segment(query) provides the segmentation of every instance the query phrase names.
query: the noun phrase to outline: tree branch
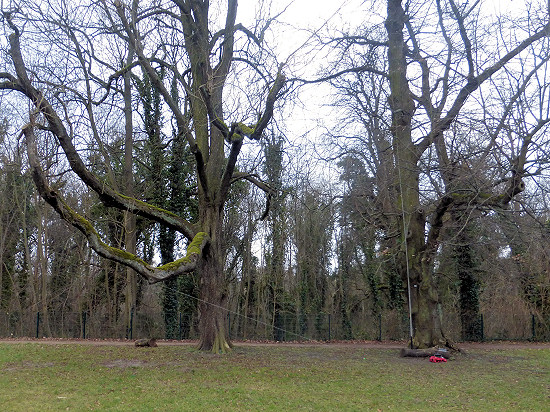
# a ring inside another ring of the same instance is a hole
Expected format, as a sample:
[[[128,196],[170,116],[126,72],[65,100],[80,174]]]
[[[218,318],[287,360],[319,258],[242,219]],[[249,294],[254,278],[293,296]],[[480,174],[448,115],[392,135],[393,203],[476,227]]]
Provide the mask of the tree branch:
[[[280,67],[274,82],[268,94],[266,101],[266,106],[262,115],[260,119],[255,126],[252,132],[249,136],[249,138],[255,140],[259,140],[263,132],[267,126],[273,115],[274,106],[280,92],[284,86],[286,82],[286,78],[282,72],[282,67]]]
[[[261,46],[261,42],[250,30],[245,27],[240,23],[239,24],[235,24],[233,28],[233,32],[241,31],[246,34],[246,36],[259,46]],[[210,51],[212,49],[220,37],[224,36],[227,32],[227,27],[215,33],[210,41]]]
[[[277,194],[277,191],[266,183],[260,180],[257,175],[253,174],[245,173],[234,173],[233,176],[232,182],[239,180],[246,180],[250,182],[265,192],[267,197],[266,200],[266,205],[264,211],[261,216],[257,220],[262,221],[266,219],[268,215],[270,210],[271,200],[273,196]]]
[[[333,74],[315,79],[310,80],[297,78],[288,79],[289,82],[295,81],[299,82],[303,84],[311,84],[323,82],[337,78],[345,74],[352,73],[362,73],[366,72],[376,74],[388,79],[388,74],[371,66],[372,65],[367,64],[362,66],[355,67],[343,70]]]
[[[191,131],[187,125],[187,120],[181,111],[178,104],[172,98],[169,91],[167,90],[155,69],[151,65],[150,61],[146,57],[143,52],[143,46],[140,40],[133,31],[126,17],[124,9],[120,1],[115,4],[117,13],[122,23],[123,27],[129,38],[129,41],[135,45],[135,50],[140,64],[151,80],[151,82],[159,91],[162,95],[165,101],[176,118],[179,129],[184,131],[184,135],[190,146],[193,152],[199,150],[194,139]]]
[[[245,173],[239,172],[241,173],[234,173],[232,181],[233,182],[240,180],[246,180],[253,184],[263,191],[267,194],[274,195],[277,193],[277,190],[270,186],[266,183],[259,179],[259,177],[255,174]]]
[[[33,126],[29,124],[23,128],[26,143],[29,162],[31,167],[33,180],[41,197],[67,222],[84,234],[91,248],[99,255],[131,268],[144,277],[151,283],[163,281],[196,270],[196,264],[209,240],[206,233],[198,232],[190,243],[185,257],[159,267],[153,267],[135,255],[120,249],[112,247],[103,242],[99,234],[88,220],[76,212],[65,202],[61,196],[50,187],[39,164]]]
[[[237,11],[237,0],[228,0],[227,13],[224,34],[223,49],[220,61],[214,71],[214,80],[220,77],[224,78],[227,74],[232,61],[234,45],[235,23]]]
[[[233,175],[240,151],[242,147],[243,141],[243,136],[239,136],[233,140],[231,146],[230,152],[228,158],[227,163],[221,183],[220,188],[220,199],[225,199],[228,191],[231,184],[231,180]]]
[[[549,35],[550,35],[550,23],[547,23],[542,29],[525,39],[518,45],[495,63],[486,69],[482,71],[479,75],[468,78],[467,83],[460,90],[453,104],[445,116],[439,121],[434,126],[428,135],[419,142],[416,147],[419,154],[423,153],[433,142],[438,135],[448,129],[455,120],[468,97],[484,82],[511,60],[532,44],[537,41]]]
[[[32,101],[38,111],[44,115],[49,125],[48,130],[54,134],[62,147],[71,168],[85,184],[95,191],[106,205],[113,206],[167,225],[183,234],[189,239],[193,239],[197,232],[196,228],[189,222],[173,213],[119,193],[108,186],[94,174],[88,170],[77,151],[62,121],[53,107],[41,92],[34,87],[29,80],[20,50],[19,37],[15,32],[9,36],[10,47],[9,52],[18,78],[17,85],[9,88],[20,91]]]
[[[460,12],[455,4],[454,0],[449,0],[452,11],[458,24],[460,35],[464,45],[464,49],[466,54],[466,58],[468,65],[468,73],[467,78],[471,78],[475,75],[474,68],[474,62],[472,54],[472,45],[467,33],[466,29],[464,25],[464,17],[460,15]]]

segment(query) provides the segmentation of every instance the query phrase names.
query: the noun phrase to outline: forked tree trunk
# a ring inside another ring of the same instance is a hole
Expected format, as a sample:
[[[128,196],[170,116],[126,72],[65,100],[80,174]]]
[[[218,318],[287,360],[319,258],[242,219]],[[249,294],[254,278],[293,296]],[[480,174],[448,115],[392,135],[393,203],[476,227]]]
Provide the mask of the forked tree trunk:
[[[426,247],[423,229],[426,225],[426,218],[422,213],[414,213],[414,218],[410,220],[407,241],[405,245],[408,249],[410,286],[413,331],[412,348],[420,349],[438,346],[449,346],[442,327],[442,316],[439,295],[433,276],[433,263],[437,249]]]
[[[406,43],[403,32],[406,16],[400,0],[388,0],[385,25],[388,36],[388,63],[390,94],[388,100],[392,113],[392,122],[391,129],[393,141],[393,148],[396,171],[395,176],[395,186],[399,192],[394,207],[398,217],[394,222],[394,231],[401,234],[402,245],[406,252],[403,257],[404,261],[400,271],[406,285],[410,279],[413,332],[413,348],[430,347],[444,339],[438,309],[438,297],[432,281],[432,268],[434,249],[426,249],[426,217],[420,205],[419,189],[420,173],[418,168],[419,154],[412,137],[412,119],[416,109],[407,76]]]

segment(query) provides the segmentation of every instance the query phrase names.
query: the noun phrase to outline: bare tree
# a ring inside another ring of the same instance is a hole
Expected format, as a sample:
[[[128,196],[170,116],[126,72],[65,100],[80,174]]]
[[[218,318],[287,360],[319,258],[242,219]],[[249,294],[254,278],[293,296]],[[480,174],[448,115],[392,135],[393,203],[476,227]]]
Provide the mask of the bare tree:
[[[156,1],[140,4],[136,1],[129,7],[119,0],[103,1],[70,5],[63,2],[45,7],[23,2],[17,9],[3,11],[3,21],[10,31],[8,56],[12,66],[0,75],[0,90],[17,91],[35,106],[28,124],[23,127],[33,177],[40,194],[62,217],[85,235],[90,245],[99,255],[127,266],[152,282],[159,282],[197,269],[200,275],[200,349],[218,352],[228,350],[230,346],[225,326],[226,286],[223,271],[223,215],[230,188],[235,181],[246,179],[267,188],[248,174],[236,171],[236,165],[245,137],[257,142],[272,118],[276,102],[285,87],[285,78],[280,68],[271,74],[257,59],[263,49],[262,38],[236,22],[237,0],[228,0],[223,25],[214,19],[209,1],[195,0]],[[163,99],[167,110],[174,116],[177,135],[185,138],[195,157],[199,216],[195,223],[115,189],[90,171],[80,154],[75,137],[92,136],[100,142],[104,139],[94,123],[97,108],[112,107],[111,111],[116,113],[121,91],[117,82],[134,69],[146,74]],[[55,136],[73,173],[108,205],[158,222],[183,234],[190,242],[185,257],[159,267],[153,267],[129,251],[117,249],[105,243],[91,221],[68,206],[59,191],[52,188],[42,167],[35,139],[47,133]],[[246,91],[249,104],[243,104],[231,112],[227,122],[225,112],[228,81],[230,77],[240,78],[244,71],[242,78],[255,93],[252,97],[243,83],[239,86]],[[117,64],[105,56],[104,48],[117,51],[121,58]],[[181,90],[181,99],[170,92],[170,83]],[[55,52],[61,60],[61,66],[50,58]],[[232,72],[236,59],[240,62],[239,70]],[[159,75],[159,66],[168,73],[164,78]],[[51,43],[52,35],[57,36],[57,42]],[[49,50],[48,55],[43,55],[44,48]]]
[[[443,332],[437,288],[433,276],[435,262],[450,216],[468,216],[467,210],[506,210],[525,189],[525,179],[537,173],[536,153],[549,120],[546,92],[548,59],[548,38],[550,27],[546,5],[533,6],[522,18],[522,28],[504,17],[490,24],[480,1],[460,3],[454,0],[424,2],[388,0],[384,21],[376,25],[368,25],[358,34],[337,36],[330,42],[338,44],[343,56],[332,74],[323,78],[337,83],[345,96],[344,100],[357,123],[346,134],[361,143],[355,150],[369,165],[378,185],[374,202],[377,206],[376,213],[365,213],[384,233],[383,246],[390,245],[399,257],[399,270],[405,284],[409,284],[412,314],[412,347],[423,347],[450,343]],[[471,144],[462,145],[456,140],[457,132],[461,133]]]

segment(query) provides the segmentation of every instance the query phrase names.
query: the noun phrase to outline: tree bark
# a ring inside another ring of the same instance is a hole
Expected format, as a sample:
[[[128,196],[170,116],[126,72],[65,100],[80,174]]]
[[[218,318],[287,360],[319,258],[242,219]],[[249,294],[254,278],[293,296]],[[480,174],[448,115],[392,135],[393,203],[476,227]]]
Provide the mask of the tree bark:
[[[432,348],[418,349],[411,349],[405,348],[401,349],[400,354],[401,357],[422,357],[439,356],[449,360],[450,355],[449,352],[443,351],[437,348],[433,347]]]
[[[100,10],[121,32],[116,32],[136,55],[137,62],[131,60],[131,53],[124,68],[112,74],[112,80],[126,74],[125,81],[132,67],[138,63],[175,117],[178,136],[185,138],[195,158],[198,202],[200,211],[197,225],[174,213],[118,192],[89,170],[80,155],[62,119],[43,92],[34,87],[25,67],[19,41],[22,33],[13,22],[8,14],[4,16],[13,32],[9,37],[10,47],[9,52],[16,74],[0,73],[0,90],[14,90],[25,95],[42,115],[50,132],[56,136],[72,169],[87,186],[97,192],[104,204],[148,218],[182,233],[190,242],[187,256],[156,268],[129,252],[106,244],[91,222],[71,209],[59,194],[50,187],[39,162],[34,143],[35,115],[24,131],[28,144],[29,159],[33,172],[33,178],[41,196],[68,222],[84,234],[92,248],[101,256],[131,268],[153,283],[166,280],[199,269],[201,304],[201,349],[222,352],[230,348],[225,327],[225,306],[227,298],[227,288],[224,272],[224,259],[222,234],[223,210],[234,176],[237,161],[245,136],[258,141],[273,115],[275,103],[286,81],[280,70],[272,83],[266,82],[268,91],[263,112],[254,126],[247,126],[237,121],[226,127],[224,122],[223,109],[224,85],[233,61],[235,23],[237,7],[237,0],[228,0],[225,27],[219,44],[220,54],[215,50],[209,25],[209,1],[189,0],[173,0],[175,7],[167,14],[174,24],[181,23],[181,27],[175,29],[176,34],[183,34],[183,38],[175,43],[184,47],[187,57],[172,65],[168,61],[163,65],[186,93],[186,99],[174,98],[155,68],[158,56],[147,56],[151,49],[143,44],[148,38],[139,35],[138,24],[147,18],[136,16],[137,1],[133,0],[131,10],[122,2],[116,0],[113,4],[119,19],[116,23],[108,4]],[[131,124],[129,99],[125,91],[127,127]],[[127,304],[136,301],[131,286],[127,295]],[[184,76],[179,72],[180,62],[188,62]],[[132,236],[132,224],[128,218],[127,234]],[[111,83],[108,82],[104,99],[109,95]],[[129,236],[124,245],[131,248],[132,240]],[[225,153],[226,143],[230,146],[229,155]],[[131,131],[129,127],[125,135],[130,138]],[[126,146],[128,155],[131,141]],[[127,168],[127,178],[132,173]],[[171,47],[165,43],[162,47]]]
[[[39,205],[37,200],[37,205],[36,210],[38,215],[37,218],[38,225],[37,230],[37,254],[35,268],[36,273],[40,275],[40,300],[41,316],[42,334],[46,337],[50,337],[51,333],[49,321],[48,304],[48,274],[47,263],[48,259],[47,254],[47,230],[44,225],[44,219],[42,205]]]
[[[227,286],[223,268],[222,232],[221,225],[223,220],[221,210],[215,207],[206,208],[203,218],[210,228],[209,232],[211,240],[208,246],[203,249],[203,253],[198,265],[198,274],[200,279],[199,294],[201,298],[199,302],[199,326],[200,334],[199,349],[216,353],[226,353],[232,348],[226,328],[226,322]]]
[[[123,92],[124,102],[125,133],[124,148],[124,175],[123,177],[126,196],[134,197],[133,155],[133,127],[132,114],[133,110],[132,105],[132,87],[131,83],[130,72],[126,72],[124,76],[124,88]],[[131,268],[126,266],[125,316],[127,334],[133,326],[131,324],[133,312],[137,304],[137,273]],[[134,255],[136,254],[136,215],[125,210],[124,217],[124,240],[125,250]],[[128,46],[127,65],[132,62],[134,55],[133,47],[129,42]],[[137,8],[137,1],[133,1],[133,9]]]
[[[416,262],[413,271],[419,273],[419,276],[412,276],[411,281],[412,319],[413,323],[413,348],[421,349],[436,346],[447,346],[447,341],[443,332],[441,318],[441,312],[438,293],[433,281],[431,265],[422,265]],[[421,266],[420,270],[415,266]]]
[[[426,250],[425,237],[426,218],[420,206],[419,191],[419,182],[418,153],[412,138],[412,120],[415,110],[415,106],[407,77],[406,45],[403,33],[406,16],[400,0],[387,0],[387,17],[385,25],[388,36],[388,66],[390,91],[389,102],[392,113],[391,131],[393,136],[394,160],[397,169],[395,185],[398,189],[398,197],[394,207],[401,217],[393,220],[393,230],[397,233],[401,233],[401,242],[403,247],[401,272],[404,283],[410,286],[411,310],[413,329],[413,347],[420,348],[434,346],[444,339],[438,313],[438,300],[437,293],[432,283],[431,262],[430,250]]]

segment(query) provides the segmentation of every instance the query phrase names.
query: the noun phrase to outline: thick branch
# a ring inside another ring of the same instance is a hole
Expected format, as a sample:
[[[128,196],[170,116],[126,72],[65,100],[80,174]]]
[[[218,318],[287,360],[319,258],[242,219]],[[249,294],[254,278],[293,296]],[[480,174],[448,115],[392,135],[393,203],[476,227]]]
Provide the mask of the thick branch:
[[[468,73],[467,77],[470,78],[474,76],[474,62],[472,54],[472,45],[467,33],[464,23],[464,17],[461,16],[459,11],[454,1],[453,0],[449,0],[451,8],[458,24],[461,38],[464,44],[464,48],[468,65]]]
[[[240,123],[234,123],[229,133],[229,138],[231,141],[231,149],[229,154],[227,164],[222,179],[220,190],[221,199],[224,199],[230,187],[239,153],[242,147],[244,136],[245,135],[254,140],[259,140],[272,117],[275,103],[281,90],[284,86],[286,81],[285,77],[279,69],[276,79],[267,96],[265,109],[258,123],[252,128]]]
[[[163,281],[182,274],[191,272],[195,270],[196,264],[209,240],[206,233],[201,232],[197,233],[187,248],[187,253],[185,257],[159,267],[153,267],[133,254],[117,248],[112,247],[103,242],[100,236],[91,223],[85,218],[72,209],[61,197],[58,193],[51,189],[41,168],[38,159],[34,133],[32,125],[28,125],[23,128],[29,161],[31,167],[33,180],[41,197],[67,222],[82,232],[87,239],[91,248],[99,255],[131,268],[143,276],[151,283]]]
[[[267,194],[271,195],[275,195],[278,191],[266,183],[259,179],[257,175],[248,173],[234,173],[232,182],[239,180],[246,180],[250,182],[256,186]]]
[[[245,27],[241,23],[234,25],[233,30],[234,34],[237,31],[241,31],[246,34],[247,37],[253,41],[259,46],[261,46],[261,41],[257,38],[255,34]],[[210,51],[214,46],[219,38],[226,35],[228,28],[226,27],[213,35],[210,41]]]
[[[135,49],[140,65],[149,77],[154,87],[160,92],[176,119],[179,129],[184,131],[184,135],[190,146],[194,152],[198,150],[197,146],[190,130],[187,125],[187,119],[181,111],[178,104],[174,100],[169,92],[164,85],[156,70],[152,67],[150,62],[143,53],[143,47],[139,39],[133,31],[126,17],[123,5],[119,2],[116,9],[124,29],[128,36],[130,42],[135,45]]]
[[[435,114],[434,111],[430,96],[430,71],[427,60],[422,57],[419,45],[411,23],[408,19],[405,22],[406,27],[413,45],[413,52],[412,50],[413,57],[421,67],[421,81],[422,83],[420,101],[432,121]]]
[[[250,134],[249,138],[255,140],[259,140],[263,132],[267,126],[273,115],[274,106],[280,92],[284,86],[286,82],[286,78],[282,72],[282,68],[279,68],[276,78],[272,87],[268,94],[266,101],[266,106],[264,111],[260,119],[254,128],[253,132]]]
[[[319,83],[331,80],[339,77],[346,74],[351,73],[372,73],[381,76],[386,79],[388,78],[388,74],[385,72],[377,69],[368,63],[367,65],[349,68],[330,75],[311,80],[303,79],[295,78],[297,79],[289,79],[289,81],[295,81],[299,82],[303,84],[310,84]]]
[[[150,62],[143,52],[143,47],[138,37],[133,31],[126,17],[122,3],[116,3],[116,9],[124,29],[132,43],[136,45],[135,47],[139,62],[142,68],[148,75],[154,87],[160,92],[176,119],[178,129],[183,135],[189,144],[191,150],[195,157],[197,170],[198,180],[205,194],[208,194],[208,185],[204,155],[199,148],[187,123],[187,119],[181,111],[177,102],[172,97],[170,93],[166,88],[156,70],[152,67]],[[185,2],[179,1],[173,1],[180,7],[186,18],[190,18],[188,6]]]
[[[467,83],[459,92],[453,104],[447,113],[445,117],[440,120],[432,129],[428,136],[418,143],[417,148],[419,154],[424,152],[433,142],[434,138],[449,128],[456,118],[468,97],[485,81],[502,68],[506,64],[535,42],[550,34],[550,22],[539,31],[535,33],[523,41],[498,61],[483,71],[477,76],[473,76],[468,79]]]
[[[216,81],[220,78],[225,78],[229,70],[233,55],[234,44],[235,22],[237,11],[237,0],[228,0],[226,23],[225,25],[222,56],[218,65],[214,70],[214,80]]]
[[[232,141],[230,152],[228,158],[227,164],[222,178],[222,182],[220,188],[220,198],[225,199],[228,191],[231,184],[231,180],[233,175],[238,157],[242,147],[243,141],[243,137],[241,137]]]
[[[515,93],[509,100],[505,107],[502,115],[496,128],[490,134],[490,142],[484,150],[483,159],[487,158],[490,154],[492,149],[496,143],[496,140],[502,129],[505,127],[506,121],[515,104],[520,100],[533,77],[538,73],[536,72],[548,63],[548,59],[545,58],[540,61],[525,77]],[[538,123],[536,130],[537,131],[543,126]]]
[[[105,204],[125,210],[164,224],[180,232],[190,239],[195,236],[197,231],[193,225],[175,214],[121,194],[109,187],[94,174],[88,170],[77,151],[63,123],[55,110],[43,94],[32,85],[27,75],[26,69],[21,54],[18,35],[14,33],[9,36],[10,46],[9,52],[18,78],[17,87],[10,87],[10,89],[20,91],[31,100],[39,112],[44,115],[48,123],[49,129],[57,138],[66,156],[72,170],[79,176],[82,181],[98,194],[100,198]]]
[[[436,0],[436,2],[438,13],[438,24],[442,33],[444,39],[447,46],[447,54],[445,64],[445,68],[444,72],[442,76],[436,83],[431,91],[435,92],[437,86],[440,81],[442,84],[440,104],[437,107],[437,112],[441,113],[446,104],[449,93],[449,79],[451,70],[452,56],[452,50],[453,50],[451,38],[447,32],[443,19],[443,11],[441,8],[441,0]]]
[[[540,120],[530,133],[524,137],[519,153],[512,168],[512,176],[504,193],[501,197],[501,201],[503,205],[508,205],[516,195],[524,191],[525,189],[525,184],[522,179],[525,175],[525,165],[528,155],[528,150],[532,142],[533,137],[545,126],[550,122],[550,119],[543,119],[545,120]]]
[[[432,254],[431,252],[437,248],[438,243],[440,234],[443,227],[443,217],[447,212],[453,203],[453,196],[444,196],[440,201],[435,210],[431,223],[427,241],[426,246],[427,251],[428,249],[428,255],[431,256]]]
[[[266,205],[264,211],[261,216],[258,220],[262,221],[266,219],[269,214],[271,203],[272,197],[276,195],[277,191],[266,183],[259,179],[257,175],[246,173],[233,173],[233,181],[242,180],[246,180],[250,182],[265,192],[267,197],[266,200]]]

